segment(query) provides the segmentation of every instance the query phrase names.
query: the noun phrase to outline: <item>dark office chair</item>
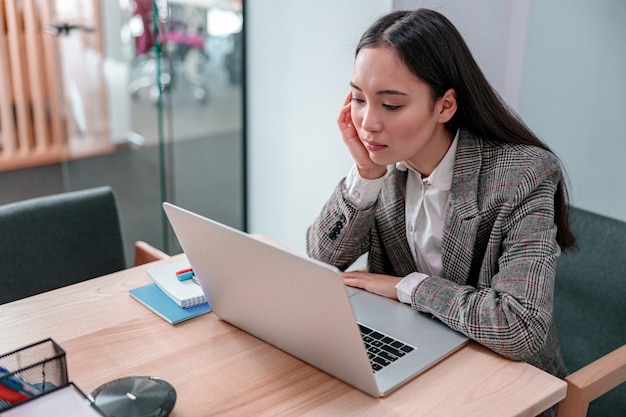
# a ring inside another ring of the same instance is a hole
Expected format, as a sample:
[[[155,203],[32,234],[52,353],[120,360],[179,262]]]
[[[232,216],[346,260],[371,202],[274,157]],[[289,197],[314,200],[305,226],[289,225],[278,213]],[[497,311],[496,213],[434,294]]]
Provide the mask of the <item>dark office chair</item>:
[[[126,265],[124,249],[115,195],[110,187],[106,186],[80,191],[70,192],[27,200],[0,206],[0,304],[5,303],[124,269]],[[154,247],[148,251],[144,242],[137,242],[135,258],[143,262],[168,257]]]
[[[626,223],[577,208],[570,208],[571,225],[578,241],[579,251],[564,253],[558,261],[555,288],[555,316],[564,360],[571,374],[566,379],[568,386],[567,396],[559,405],[559,417],[624,417],[626,410],[626,325]]]

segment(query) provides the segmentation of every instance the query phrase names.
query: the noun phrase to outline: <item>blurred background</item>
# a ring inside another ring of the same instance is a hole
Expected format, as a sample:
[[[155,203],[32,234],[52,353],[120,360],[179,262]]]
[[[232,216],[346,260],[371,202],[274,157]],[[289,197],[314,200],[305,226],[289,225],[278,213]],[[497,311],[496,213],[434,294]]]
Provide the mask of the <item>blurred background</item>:
[[[110,184],[117,196],[128,261],[132,261],[132,243],[140,238],[172,254],[179,251],[162,214],[161,201],[172,201],[237,228],[245,228],[243,96],[243,10],[241,1],[221,0],[134,1],[60,0],[8,0],[0,4],[0,75],[2,83],[0,109],[0,203]]]

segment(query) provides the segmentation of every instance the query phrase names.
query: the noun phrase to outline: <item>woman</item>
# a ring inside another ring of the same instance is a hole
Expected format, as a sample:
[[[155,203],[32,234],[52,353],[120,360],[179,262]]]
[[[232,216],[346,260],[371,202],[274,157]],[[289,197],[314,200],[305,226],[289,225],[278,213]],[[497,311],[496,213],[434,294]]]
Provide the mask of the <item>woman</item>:
[[[576,244],[567,221],[567,197],[559,160],[501,101],[483,75],[458,31],[443,15],[430,10],[394,12],[380,18],[364,34],[357,47],[351,88],[337,121],[343,139],[355,162],[347,177],[343,178],[307,233],[307,250],[310,256],[345,270],[364,253],[368,253],[368,271],[343,272],[346,284],[408,303],[415,309],[432,314],[452,328],[508,358],[525,361],[561,378],[566,375],[552,318],[555,266],[561,250]]]

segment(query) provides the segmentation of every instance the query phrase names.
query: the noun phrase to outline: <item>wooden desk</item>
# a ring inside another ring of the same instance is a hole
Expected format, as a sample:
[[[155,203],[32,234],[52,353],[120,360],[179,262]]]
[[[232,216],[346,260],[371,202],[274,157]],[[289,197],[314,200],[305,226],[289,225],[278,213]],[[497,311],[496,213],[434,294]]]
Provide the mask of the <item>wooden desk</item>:
[[[146,375],[161,377],[176,387],[178,399],[171,417],[187,417],[217,415],[402,416],[534,416],[565,397],[566,383],[525,363],[509,361],[475,343],[471,343],[387,397],[375,399],[222,321],[212,313],[172,327],[129,296],[127,291],[148,282],[144,265],[0,306],[0,353],[4,353],[50,336],[67,351],[69,378],[87,393],[104,383],[123,376]],[[181,259],[177,256],[163,263]]]

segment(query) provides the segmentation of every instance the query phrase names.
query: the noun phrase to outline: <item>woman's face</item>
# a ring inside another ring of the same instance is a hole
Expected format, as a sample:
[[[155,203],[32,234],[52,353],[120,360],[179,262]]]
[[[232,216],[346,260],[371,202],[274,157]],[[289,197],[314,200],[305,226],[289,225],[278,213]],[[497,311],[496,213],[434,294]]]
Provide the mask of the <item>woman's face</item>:
[[[362,142],[374,162],[380,165],[387,165],[402,161],[407,161],[424,176],[429,175],[445,155],[451,143],[451,137],[441,120],[447,121],[449,117],[443,117],[445,106],[443,98],[433,102],[429,86],[414,75],[389,47],[368,47],[360,50],[356,58],[351,84],[352,90],[351,119]]]

